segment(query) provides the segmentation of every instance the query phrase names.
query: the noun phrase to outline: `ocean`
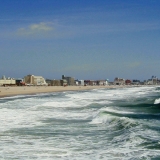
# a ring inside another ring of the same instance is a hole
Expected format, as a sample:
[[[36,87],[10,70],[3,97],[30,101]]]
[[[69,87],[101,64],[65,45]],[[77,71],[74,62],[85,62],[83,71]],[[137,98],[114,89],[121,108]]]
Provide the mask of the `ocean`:
[[[75,91],[59,92],[31,95],[24,95],[2,98],[0,100],[0,159],[11,160],[25,160],[29,159],[48,160],[99,160],[97,159],[106,160],[160,160],[160,87],[157,86],[136,87],[111,89],[97,89],[81,91]]]

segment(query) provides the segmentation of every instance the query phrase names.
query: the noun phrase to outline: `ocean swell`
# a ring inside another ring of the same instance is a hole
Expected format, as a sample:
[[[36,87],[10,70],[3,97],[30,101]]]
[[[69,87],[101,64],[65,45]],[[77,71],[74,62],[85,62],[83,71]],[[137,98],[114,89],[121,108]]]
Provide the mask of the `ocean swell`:
[[[106,89],[72,92],[49,93],[43,94],[4,98],[0,100],[0,121],[1,119],[0,134],[0,159],[71,159],[69,160],[80,159],[86,160],[91,159],[105,159],[109,160],[118,159],[128,160],[133,159],[160,159],[160,112],[159,101],[160,93],[157,87],[134,87],[132,88]]]

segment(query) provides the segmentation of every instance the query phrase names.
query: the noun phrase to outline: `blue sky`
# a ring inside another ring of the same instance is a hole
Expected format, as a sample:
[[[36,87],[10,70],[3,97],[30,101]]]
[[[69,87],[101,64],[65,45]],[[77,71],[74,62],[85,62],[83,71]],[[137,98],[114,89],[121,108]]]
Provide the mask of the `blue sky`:
[[[105,0],[54,0],[0,0],[0,76],[5,75],[8,77],[23,77],[29,74],[45,76],[45,78],[60,79],[62,74],[80,79],[108,79],[112,80],[116,77],[128,79],[138,79],[142,80],[147,79],[154,75],[160,78],[160,69],[159,65],[160,55],[160,0]]]

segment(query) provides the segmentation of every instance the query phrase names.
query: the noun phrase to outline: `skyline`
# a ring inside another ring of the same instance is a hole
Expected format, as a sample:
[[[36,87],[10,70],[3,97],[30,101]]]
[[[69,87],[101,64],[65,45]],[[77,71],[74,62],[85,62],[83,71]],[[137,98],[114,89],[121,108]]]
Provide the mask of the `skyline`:
[[[83,0],[79,1],[67,0],[69,1],[59,0],[37,0],[33,1],[29,0],[17,0],[13,1],[8,0],[1,2],[0,13],[1,17],[0,22],[0,38],[1,36],[0,51],[1,56],[0,63],[1,64],[0,71],[1,75],[4,75],[12,77],[23,77],[28,74],[39,75],[48,78],[59,78],[63,74],[67,76],[76,77],[79,79],[108,79],[112,80],[116,77],[145,80],[149,78],[153,75],[160,77],[159,66],[159,62],[160,56],[159,52],[160,48],[159,41],[160,43],[160,22],[159,17],[160,13],[159,8],[160,3],[158,0],[134,1],[121,0],[105,1],[92,0],[92,2]]]

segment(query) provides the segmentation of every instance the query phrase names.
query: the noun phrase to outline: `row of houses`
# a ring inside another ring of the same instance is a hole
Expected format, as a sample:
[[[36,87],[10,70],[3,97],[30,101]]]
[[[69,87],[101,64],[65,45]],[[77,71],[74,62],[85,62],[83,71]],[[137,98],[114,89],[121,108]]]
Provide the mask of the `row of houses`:
[[[30,86],[68,86],[66,85],[72,86],[76,86],[74,85],[80,86],[84,86],[91,85],[89,86],[100,85],[137,85],[155,85],[160,84],[160,80],[158,80],[158,78],[154,76],[150,77],[152,78],[147,80],[143,82],[142,82],[139,80],[132,80],[120,78],[116,77],[113,82],[109,82],[109,80],[80,80],[76,79],[73,77],[62,75],[62,78],[58,80],[54,79],[46,79],[41,76],[29,75],[28,75],[23,78],[16,79],[8,77],[7,79],[4,75],[0,81],[0,86],[25,86],[23,85]]]
[[[47,81],[48,85],[53,86],[67,86],[65,85],[73,86],[77,85],[78,86],[82,86],[93,85],[91,86],[96,85],[108,85],[108,80],[95,80],[97,81],[93,80],[80,80],[76,79],[76,81],[74,77],[70,77],[63,75],[62,74],[62,79],[60,80],[54,80],[46,79],[46,83]]]
[[[54,79],[46,79],[41,76],[29,75],[28,75],[21,79],[7,78],[6,79],[4,75],[1,80],[0,78],[0,86],[32,86],[69,86],[67,85],[72,86],[78,85],[79,86],[96,85],[107,85],[108,83],[108,81],[106,80],[96,80],[98,81],[92,80],[75,80],[75,78],[73,77],[71,77],[63,75],[62,74],[62,78],[58,80]]]
[[[116,85],[156,85],[160,84],[160,80],[155,76],[152,76],[151,79],[146,80],[142,82],[139,80],[131,80],[127,79],[125,80],[126,79],[116,77],[114,80],[113,84]]]

